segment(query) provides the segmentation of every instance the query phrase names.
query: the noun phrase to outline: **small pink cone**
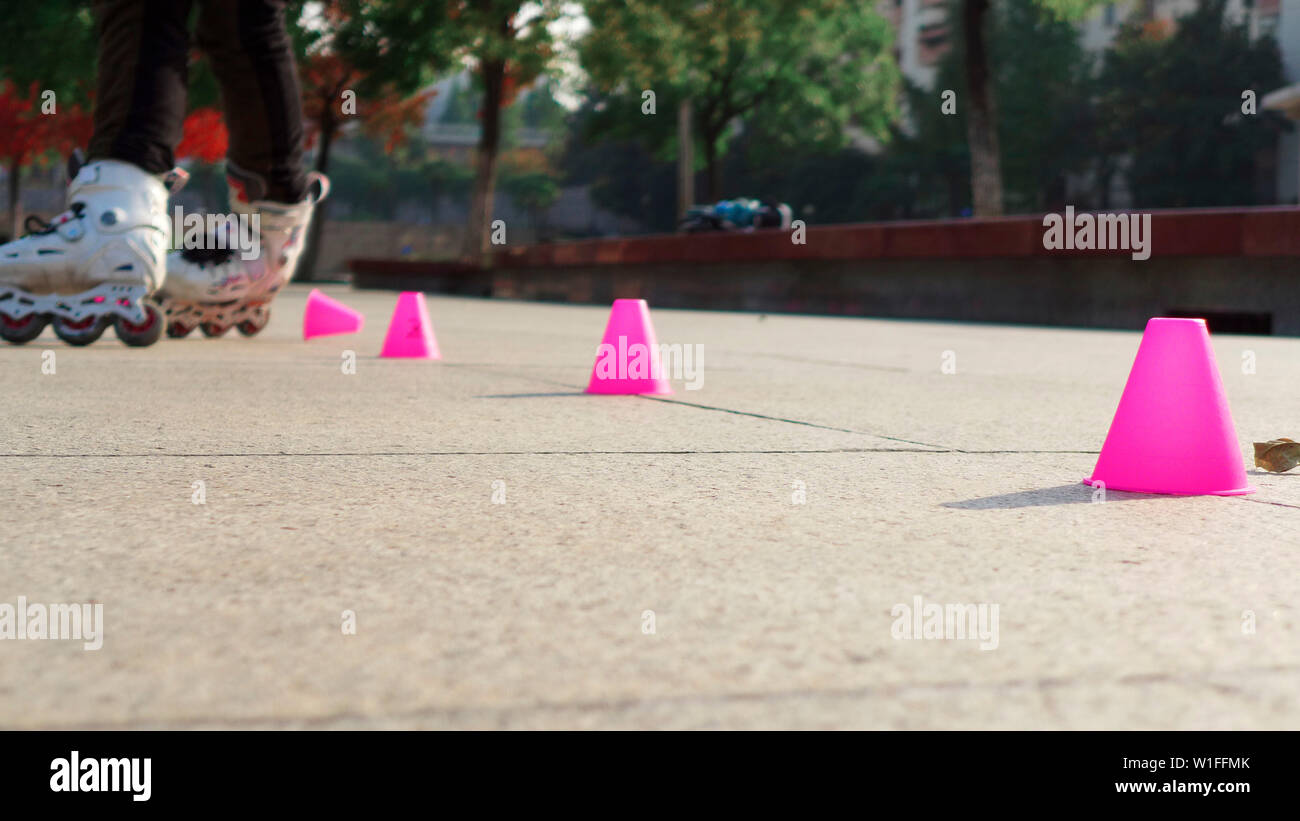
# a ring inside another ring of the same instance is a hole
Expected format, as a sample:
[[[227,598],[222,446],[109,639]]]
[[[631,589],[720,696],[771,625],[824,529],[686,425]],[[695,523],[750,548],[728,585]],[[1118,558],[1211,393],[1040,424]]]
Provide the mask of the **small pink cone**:
[[[410,358],[441,359],[423,292],[404,292],[399,295],[380,356],[384,358]]]
[[[657,341],[646,301],[642,299],[616,299],[613,304],[586,393],[592,394],[673,394],[666,374],[661,371]]]
[[[363,328],[364,316],[359,312],[338,301],[327,296],[318,289],[313,289],[308,296],[303,318],[303,340],[321,336],[357,333]]]
[[[1190,495],[1240,495],[1256,491],[1247,484],[1242,455],[1204,319],[1172,318],[1151,318],[1148,323],[1121,399],[1089,484],[1103,483],[1107,489],[1151,493]]]

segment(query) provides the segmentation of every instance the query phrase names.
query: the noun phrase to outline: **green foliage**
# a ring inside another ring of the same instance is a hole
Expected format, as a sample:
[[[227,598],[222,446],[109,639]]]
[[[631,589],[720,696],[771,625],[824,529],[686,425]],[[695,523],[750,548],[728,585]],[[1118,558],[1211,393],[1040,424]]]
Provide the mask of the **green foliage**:
[[[737,195],[788,203],[793,207],[795,217],[816,224],[892,218],[898,216],[893,207],[904,201],[889,194],[889,185],[899,181],[891,179],[887,161],[852,148],[831,152],[793,153],[782,163],[765,163],[752,161],[760,139],[759,135],[748,133],[738,139],[728,158],[727,177]]]
[[[439,122],[446,124],[477,124],[477,115],[482,95],[480,84],[474,82],[472,75],[468,77],[456,76],[448,85],[445,93],[448,97]]]
[[[376,140],[359,135],[348,143],[349,151],[336,154],[331,173],[332,197],[351,206],[350,219],[367,220],[397,219],[401,203],[431,202],[442,196],[463,204],[468,202],[474,180],[473,170],[464,164],[436,157],[428,158],[426,148],[416,139],[397,152],[387,153]],[[545,170],[506,168],[501,169],[499,185],[521,208],[532,210],[544,210],[554,203],[560,192],[560,179]]]
[[[55,90],[58,99],[85,104],[94,86],[96,43],[93,18],[88,3],[71,0],[51,0],[8,9],[0,14],[0,80],[9,79],[24,90],[34,81],[42,89]]]
[[[559,195],[559,186],[554,176],[543,171],[531,171],[512,173],[508,171],[503,173],[500,182],[500,189],[507,194],[520,206],[531,211],[544,210],[554,203]]]
[[[349,205],[351,220],[389,220],[398,218],[398,206],[404,202],[431,202],[444,195],[461,201],[467,197],[472,180],[472,172],[464,166],[443,160],[419,160],[412,157],[400,158],[384,154],[382,147],[370,139],[358,138],[349,144],[355,153],[341,152],[335,157],[331,171],[332,196]]]
[[[59,100],[88,105],[95,85],[98,46],[93,15],[89,4],[83,0],[49,0],[0,15],[0,79],[11,79],[24,90],[33,81],[42,89],[55,90]],[[216,105],[218,100],[217,83],[205,59],[190,65],[189,108]],[[197,18],[197,6],[190,17]]]
[[[517,102],[507,110],[505,121],[507,128],[518,127],[537,129],[555,132],[563,129],[568,115],[566,110],[554,97],[550,83],[544,79],[521,94]]]
[[[297,17],[292,31],[295,42],[305,54],[327,49],[346,56],[350,63],[367,78],[357,90],[359,95],[378,94],[389,83],[402,93],[412,93],[432,83],[436,77],[453,64],[457,32],[450,24],[448,13],[453,4],[423,0],[334,0],[325,4],[327,10],[335,8],[338,15],[328,28],[312,23],[309,15]],[[317,4],[297,0],[295,5],[311,7]]]
[[[404,91],[410,92],[433,83],[443,71],[466,60],[477,62],[503,58],[511,67],[512,75],[530,81],[546,69],[552,55],[552,37],[548,25],[564,13],[559,0],[471,0],[467,2],[430,2],[426,0],[343,0],[342,5],[348,10],[351,23],[337,35],[337,47],[354,56],[355,65],[368,72],[381,71]]]
[[[592,99],[570,116],[567,139],[559,163],[560,172],[567,185],[590,185],[592,201],[610,212],[637,220],[653,232],[670,232],[675,228],[676,190],[674,163],[657,159],[635,135],[610,136],[608,131],[592,127],[592,121],[601,118],[604,112],[596,110],[600,100]]]
[[[886,21],[868,4],[818,0],[590,0],[583,5],[593,27],[580,45],[581,60],[607,105],[605,111],[587,124],[592,131],[623,139],[635,132],[648,148],[665,157],[674,143],[676,101],[691,99],[704,154],[725,152],[728,124],[741,117],[770,134],[774,153],[792,148],[832,150],[846,144],[845,127],[852,124],[883,137],[893,116],[898,73],[890,55],[891,31]],[[641,91],[655,91],[657,114],[650,118],[641,113]]]
[[[1126,175],[1137,207],[1184,207],[1242,205],[1255,203],[1256,154],[1274,144],[1279,130],[1287,126],[1271,111],[1245,116],[1241,110],[1243,89],[1253,89],[1258,97],[1285,84],[1277,43],[1269,36],[1251,42],[1246,28],[1224,20],[1225,0],[1204,0],[1194,12],[1180,19],[1174,34],[1163,39],[1145,34],[1139,27],[1126,27],[1106,60],[1101,77],[1102,92],[1098,105],[1102,150],[1112,157],[1130,155],[1133,161]]]
[[[959,36],[937,66],[934,88],[927,91],[905,80],[902,97],[906,118],[892,127],[883,153],[870,157],[852,149],[830,154],[813,150],[773,152],[785,143],[770,137],[780,124],[771,121],[746,140],[744,164],[755,170],[746,175],[738,168],[736,190],[790,202],[798,212],[811,205],[810,222],[949,217],[962,214],[971,206],[970,165],[964,107],[966,92],[963,44]],[[999,139],[1002,147],[1005,196],[1009,211],[1040,210],[1062,195],[1066,173],[1085,171],[1091,158],[1091,65],[1072,25],[1058,19],[1035,0],[1008,0],[996,7],[988,32],[999,111]],[[944,91],[952,91],[954,114],[943,113]],[[960,6],[954,2],[947,10],[948,19],[960,19]]]
[[[433,159],[418,165],[419,176],[439,195],[444,195],[456,200],[464,200],[468,198],[474,177],[471,169],[465,165],[441,159]]]
[[[215,74],[212,70],[209,61],[202,59],[190,64],[189,69],[188,94],[187,106],[189,110],[205,107],[221,107],[219,84]]]
[[[1034,0],[1040,7],[1049,12],[1057,20],[1067,22],[1077,22],[1083,19],[1091,10],[1099,5],[1105,4],[1109,0]]]

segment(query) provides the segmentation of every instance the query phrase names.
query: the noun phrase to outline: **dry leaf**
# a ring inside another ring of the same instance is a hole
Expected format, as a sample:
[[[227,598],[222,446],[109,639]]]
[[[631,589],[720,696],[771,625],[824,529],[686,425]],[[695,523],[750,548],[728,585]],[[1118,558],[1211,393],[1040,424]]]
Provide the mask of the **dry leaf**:
[[[1264,442],[1254,443],[1255,455],[1255,465],[1267,471],[1274,472],[1282,472],[1290,470],[1300,464],[1300,443],[1288,438],[1280,438]]]

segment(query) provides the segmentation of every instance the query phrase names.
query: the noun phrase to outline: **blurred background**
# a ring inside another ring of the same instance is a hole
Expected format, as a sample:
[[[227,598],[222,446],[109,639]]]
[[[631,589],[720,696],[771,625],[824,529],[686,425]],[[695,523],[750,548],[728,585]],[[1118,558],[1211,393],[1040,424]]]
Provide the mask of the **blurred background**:
[[[491,223],[504,220],[506,245],[672,232],[690,205],[740,197],[788,203],[795,217],[810,225],[1043,213],[1065,209],[1166,209],[1297,204],[1300,142],[1289,115],[1300,112],[1300,0],[884,0],[875,4],[834,0],[605,0],[557,1],[288,2],[309,131],[310,164],[333,178],[333,193],[315,227],[300,279],[337,277],[351,256],[480,263],[491,248]],[[63,156],[88,140],[93,102],[94,34],[88,3],[47,0],[0,14],[0,234],[12,235],[28,212],[48,216],[62,207]],[[179,199],[187,208],[226,209],[221,165],[226,139],[215,80],[196,49],[190,66],[190,110],[178,156],[194,177]],[[50,91],[58,104],[52,116],[40,113]]]

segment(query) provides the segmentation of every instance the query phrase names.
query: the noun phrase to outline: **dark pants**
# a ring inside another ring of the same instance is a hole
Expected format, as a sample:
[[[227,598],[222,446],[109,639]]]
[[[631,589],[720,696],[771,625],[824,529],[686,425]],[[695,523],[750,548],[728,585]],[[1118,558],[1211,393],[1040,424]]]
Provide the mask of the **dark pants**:
[[[229,169],[243,186],[248,198],[297,203],[305,194],[305,177],[302,165],[303,130],[300,92],[291,45],[284,23],[284,0],[198,0],[200,9],[195,40],[208,57],[219,82],[229,136]],[[181,138],[185,113],[190,41],[187,24],[193,0],[94,0],[99,43],[97,92],[89,159],[124,159],[152,173],[162,173],[174,167],[174,150]]]

